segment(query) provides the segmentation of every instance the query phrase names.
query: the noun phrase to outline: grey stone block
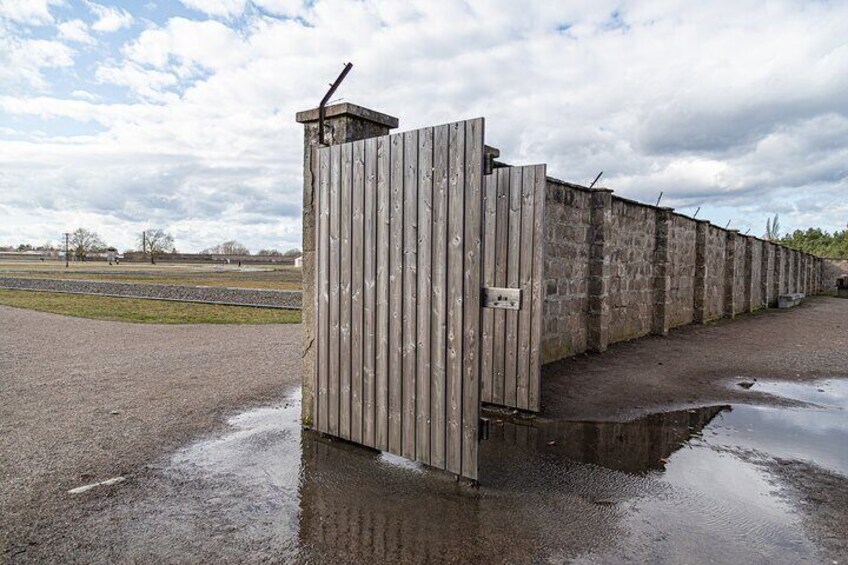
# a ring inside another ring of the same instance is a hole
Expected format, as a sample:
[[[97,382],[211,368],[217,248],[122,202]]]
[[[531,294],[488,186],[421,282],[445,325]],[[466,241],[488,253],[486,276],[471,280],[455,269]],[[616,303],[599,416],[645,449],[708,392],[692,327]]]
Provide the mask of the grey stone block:
[[[804,293],[791,293],[779,295],[778,300],[778,307],[782,309],[789,308],[799,305],[802,301],[804,297]]]

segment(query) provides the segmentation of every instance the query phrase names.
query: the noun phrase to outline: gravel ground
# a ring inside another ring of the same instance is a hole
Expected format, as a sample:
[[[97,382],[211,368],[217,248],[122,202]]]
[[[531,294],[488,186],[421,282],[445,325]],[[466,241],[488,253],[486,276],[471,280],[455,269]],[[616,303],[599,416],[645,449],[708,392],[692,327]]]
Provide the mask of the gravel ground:
[[[290,291],[196,286],[131,283],[120,283],[78,280],[44,279],[13,277],[0,277],[0,288],[103,295],[132,298],[142,298],[262,307],[296,309],[301,307],[301,291]]]
[[[135,473],[165,452],[176,448],[188,438],[221,425],[223,417],[233,409],[278,398],[300,378],[301,325],[225,326],[194,325],[178,326],[153,326],[79,319],[0,306],[0,509],[0,552],[6,561],[29,546],[47,546],[78,518],[78,508],[68,489],[117,476]]]
[[[220,440],[233,451],[223,463],[202,449],[189,474],[165,475],[161,465],[210,431],[223,434],[225,417],[245,408],[279,401],[296,388],[300,373],[300,326],[149,326],[85,320],[0,307],[0,554],[9,562],[280,562],[299,519],[302,548],[318,562],[356,562],[350,554],[331,556],[338,535],[352,538],[345,513],[370,510],[383,521],[367,527],[376,541],[413,527],[402,539],[417,540],[425,530],[444,542],[454,563],[475,555],[481,560],[523,549],[520,539],[541,532],[554,550],[573,543],[575,552],[617,541],[616,530],[626,526],[627,495],[667,488],[655,481],[578,465],[545,451],[534,458],[521,457],[511,445],[487,444],[483,459],[490,491],[462,490],[442,473],[407,473],[403,464],[386,474],[384,458],[350,447],[350,458],[314,439],[299,443],[295,407],[283,411],[288,427],[277,430],[273,413],[264,436],[238,430]],[[787,400],[735,386],[733,382],[767,379],[795,381],[848,377],[848,300],[818,297],[787,311],[771,311],[705,326],[679,328],[666,338],[649,338],[615,345],[604,355],[583,355],[544,368],[542,418],[612,421],[665,410],[733,402],[787,405]],[[801,515],[812,538],[819,539],[835,561],[847,555],[843,495],[830,504],[833,488],[845,493],[844,479],[799,468],[786,470],[784,496],[796,507],[806,500],[812,511]],[[631,560],[652,555],[661,531],[649,521],[645,526]],[[128,483],[74,497],[69,489],[123,475]],[[298,492],[298,465],[313,466],[317,449],[320,455]],[[488,541],[466,533],[468,525],[490,528]],[[406,547],[394,543],[401,556],[414,555],[418,545]],[[694,556],[685,544],[671,549]],[[275,466],[290,465],[279,475]],[[327,535],[327,544],[313,538]]]
[[[658,411],[737,401],[748,402],[752,396],[763,402],[775,403],[775,398],[734,386],[727,387],[728,381],[763,379],[809,381],[824,378],[848,378],[848,300],[825,296],[806,299],[800,306],[784,310],[772,309],[702,326],[692,325],[672,330],[667,337],[648,337],[614,345],[604,354],[584,354],[546,365],[542,375],[542,415],[558,418],[597,420],[628,419]]]

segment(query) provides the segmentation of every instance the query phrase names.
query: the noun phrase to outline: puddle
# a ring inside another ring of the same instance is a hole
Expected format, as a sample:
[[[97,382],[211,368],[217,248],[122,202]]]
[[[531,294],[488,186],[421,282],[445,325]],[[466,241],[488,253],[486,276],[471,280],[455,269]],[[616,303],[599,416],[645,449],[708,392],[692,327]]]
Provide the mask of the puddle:
[[[516,563],[559,562],[790,562],[822,559],[822,550],[809,533],[820,526],[839,540],[806,508],[803,500],[787,491],[784,475],[773,466],[778,459],[801,460],[801,469],[822,469],[844,489],[848,489],[848,382],[832,380],[805,385],[758,382],[752,389],[817,404],[804,408],[722,405],[657,414],[626,423],[557,421],[540,418],[522,423],[495,422],[491,438],[481,445],[480,487],[471,487],[413,462],[302,432],[298,423],[299,400],[246,412],[230,420],[231,431],[193,444],[173,454],[149,496],[126,515],[113,517],[125,548],[114,557],[147,560],[231,561],[400,563],[428,561]]]

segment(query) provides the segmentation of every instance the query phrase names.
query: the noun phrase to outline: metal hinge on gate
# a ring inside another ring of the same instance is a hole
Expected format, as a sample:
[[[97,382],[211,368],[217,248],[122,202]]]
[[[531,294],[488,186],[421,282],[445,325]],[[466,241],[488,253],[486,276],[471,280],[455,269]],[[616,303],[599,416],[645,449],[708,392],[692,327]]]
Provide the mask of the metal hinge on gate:
[[[493,308],[515,310],[521,310],[522,293],[521,289],[515,288],[489,287],[483,287],[482,292],[482,306],[485,308]]]
[[[480,418],[479,425],[479,440],[483,441],[489,439],[490,435],[491,425],[491,421],[487,418]]]

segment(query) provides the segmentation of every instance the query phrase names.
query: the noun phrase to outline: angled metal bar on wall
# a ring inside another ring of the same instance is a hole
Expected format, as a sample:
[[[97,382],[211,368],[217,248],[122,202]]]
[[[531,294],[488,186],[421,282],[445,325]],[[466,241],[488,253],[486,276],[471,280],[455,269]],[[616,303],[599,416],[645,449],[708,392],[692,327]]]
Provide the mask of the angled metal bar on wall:
[[[317,362],[315,366],[315,430],[412,459],[477,480],[479,429],[483,150],[484,119],[480,118],[318,149],[316,245],[316,310]],[[524,361],[528,366],[534,362],[529,350]],[[520,393],[529,399],[534,393],[529,389]],[[532,316],[523,323],[530,328]]]
[[[485,180],[483,202],[484,213],[483,232],[483,288],[520,290],[520,306],[516,309],[483,308],[481,350],[481,397],[483,402],[533,411],[540,411],[542,321],[543,317],[544,239],[543,225],[546,181],[546,165],[496,168]]]

